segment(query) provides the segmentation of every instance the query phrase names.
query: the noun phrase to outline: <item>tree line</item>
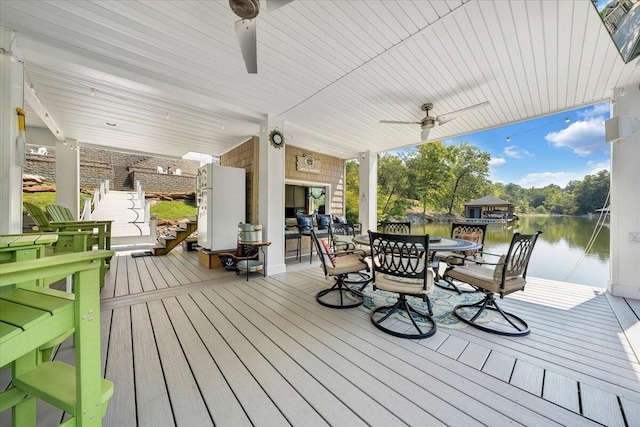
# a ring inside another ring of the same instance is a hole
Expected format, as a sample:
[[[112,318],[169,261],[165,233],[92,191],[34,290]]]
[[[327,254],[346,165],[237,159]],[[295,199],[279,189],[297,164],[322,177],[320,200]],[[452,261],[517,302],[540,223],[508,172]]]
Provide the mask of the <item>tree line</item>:
[[[524,188],[517,184],[493,183],[488,179],[490,154],[466,143],[450,146],[439,141],[419,146],[412,150],[397,154],[385,153],[378,155],[378,220],[405,218],[408,213],[428,215],[437,214],[464,215],[464,203],[487,195],[491,195],[515,204],[517,213],[546,213],[566,215],[581,215],[591,213],[603,207],[609,191],[610,174],[604,170],[594,175],[588,175],[581,181],[571,181],[564,189],[554,183],[542,188]],[[346,194],[347,218],[357,223],[359,199],[359,166],[357,161],[348,161],[346,167]]]

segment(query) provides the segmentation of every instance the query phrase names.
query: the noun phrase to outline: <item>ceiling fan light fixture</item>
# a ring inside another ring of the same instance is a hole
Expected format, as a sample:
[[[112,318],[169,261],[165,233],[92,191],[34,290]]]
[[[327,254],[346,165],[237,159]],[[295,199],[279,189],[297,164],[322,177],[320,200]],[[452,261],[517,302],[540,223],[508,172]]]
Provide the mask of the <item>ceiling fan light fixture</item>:
[[[229,4],[233,12],[238,16],[243,19],[252,19],[258,16],[260,5],[259,0],[229,0]]]
[[[430,131],[431,128],[423,128],[421,132],[421,141],[426,141],[428,138]]]
[[[421,121],[421,127],[423,130],[426,129],[430,129],[434,127],[435,127],[436,121],[436,119],[430,116],[425,118]]]

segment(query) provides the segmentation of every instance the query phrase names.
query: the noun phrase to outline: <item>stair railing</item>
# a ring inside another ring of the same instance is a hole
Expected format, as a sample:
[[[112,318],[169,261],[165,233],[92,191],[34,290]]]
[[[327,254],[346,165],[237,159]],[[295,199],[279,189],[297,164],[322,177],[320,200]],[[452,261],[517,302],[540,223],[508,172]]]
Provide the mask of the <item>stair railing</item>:
[[[91,215],[92,211],[91,207],[92,205],[92,201],[90,197],[83,198],[84,202],[83,210],[81,214],[81,220],[91,220]]]

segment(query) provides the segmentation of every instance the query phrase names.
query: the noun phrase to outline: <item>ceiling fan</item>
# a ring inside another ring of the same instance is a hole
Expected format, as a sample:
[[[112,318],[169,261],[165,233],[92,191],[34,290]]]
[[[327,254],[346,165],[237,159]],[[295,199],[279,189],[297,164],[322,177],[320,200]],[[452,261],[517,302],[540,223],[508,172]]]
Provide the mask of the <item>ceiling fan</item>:
[[[256,23],[255,19],[258,15],[260,10],[260,4],[259,0],[228,0],[232,11],[242,19],[235,22],[235,27],[236,33],[240,47],[248,73],[257,74],[257,52],[256,29]],[[266,0],[267,7],[267,11],[271,12],[293,0]]]
[[[436,124],[441,125],[469,111],[489,105],[488,101],[479,103],[472,106],[434,117],[429,115],[429,111],[433,109],[433,103],[426,103],[421,106],[421,110],[426,112],[426,116],[419,122],[403,121],[398,121],[380,120],[379,123],[392,124],[420,124],[422,129],[421,136],[421,141],[424,141],[428,139],[429,132]]]

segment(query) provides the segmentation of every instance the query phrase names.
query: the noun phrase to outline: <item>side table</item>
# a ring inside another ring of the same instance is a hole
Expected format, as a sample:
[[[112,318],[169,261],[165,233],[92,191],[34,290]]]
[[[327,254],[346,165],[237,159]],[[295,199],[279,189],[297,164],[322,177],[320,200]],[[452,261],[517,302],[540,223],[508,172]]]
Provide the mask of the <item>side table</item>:
[[[240,271],[246,271],[246,280],[249,281],[249,273],[254,272],[263,271],[263,277],[266,277],[266,270],[264,267],[267,261],[267,255],[264,248],[269,246],[272,242],[243,242],[240,244],[247,246],[255,247],[259,248],[263,255],[264,263],[258,259],[249,259],[239,260],[235,268]]]

